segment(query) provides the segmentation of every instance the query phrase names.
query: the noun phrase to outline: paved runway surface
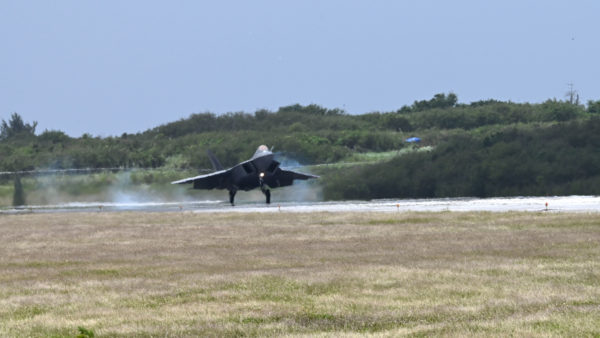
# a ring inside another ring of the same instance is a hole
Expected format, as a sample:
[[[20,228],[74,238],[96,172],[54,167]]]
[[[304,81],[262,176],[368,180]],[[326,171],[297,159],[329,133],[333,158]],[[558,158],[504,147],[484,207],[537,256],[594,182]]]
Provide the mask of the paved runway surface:
[[[402,200],[344,201],[316,202],[285,202],[268,205],[257,202],[242,202],[233,207],[225,201],[210,200],[204,201],[180,202],[106,203],[102,202],[82,203],[69,203],[57,205],[35,206],[28,206],[16,209],[6,209],[0,210],[2,214],[37,212],[95,212],[118,211],[138,211],[161,212],[172,211],[211,212],[387,212],[410,211],[490,211],[494,212],[517,211],[584,212],[600,212],[600,196],[565,196],[563,197],[530,197],[488,198],[484,199],[472,198],[426,199]]]

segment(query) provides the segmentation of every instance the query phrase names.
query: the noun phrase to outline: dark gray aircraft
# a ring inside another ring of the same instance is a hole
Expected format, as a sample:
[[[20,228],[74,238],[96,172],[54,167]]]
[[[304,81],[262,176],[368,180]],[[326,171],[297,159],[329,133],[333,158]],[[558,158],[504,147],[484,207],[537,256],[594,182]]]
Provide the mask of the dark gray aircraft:
[[[227,189],[229,193],[230,202],[233,206],[236,192],[240,190],[248,191],[259,187],[266,197],[266,203],[270,204],[270,191],[267,187],[274,188],[292,185],[295,179],[307,180],[313,178],[318,178],[318,176],[296,172],[289,170],[284,170],[279,167],[280,163],[274,160],[274,154],[264,145],[260,145],[252,157],[252,158],[228,169],[224,169],[220,163],[212,153],[208,151],[209,157],[216,171],[212,173],[184,179],[172,182],[172,184],[178,184],[193,183],[193,189]]]

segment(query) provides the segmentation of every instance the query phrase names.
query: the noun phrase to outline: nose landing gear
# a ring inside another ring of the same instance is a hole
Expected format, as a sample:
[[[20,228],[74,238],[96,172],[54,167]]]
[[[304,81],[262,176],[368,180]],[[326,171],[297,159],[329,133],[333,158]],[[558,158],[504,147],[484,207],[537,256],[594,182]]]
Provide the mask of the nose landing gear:
[[[266,203],[269,204],[270,204],[270,190],[266,188],[265,188],[263,179],[264,175],[265,174],[261,172],[259,176],[259,178],[260,188],[262,192],[266,197]]]

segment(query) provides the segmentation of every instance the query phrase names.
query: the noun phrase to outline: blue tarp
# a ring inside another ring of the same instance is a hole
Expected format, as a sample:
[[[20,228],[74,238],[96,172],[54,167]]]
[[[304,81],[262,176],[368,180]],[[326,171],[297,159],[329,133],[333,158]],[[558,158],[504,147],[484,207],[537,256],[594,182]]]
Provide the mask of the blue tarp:
[[[413,143],[417,143],[421,141],[422,140],[418,137],[413,137],[406,139],[406,142]]]

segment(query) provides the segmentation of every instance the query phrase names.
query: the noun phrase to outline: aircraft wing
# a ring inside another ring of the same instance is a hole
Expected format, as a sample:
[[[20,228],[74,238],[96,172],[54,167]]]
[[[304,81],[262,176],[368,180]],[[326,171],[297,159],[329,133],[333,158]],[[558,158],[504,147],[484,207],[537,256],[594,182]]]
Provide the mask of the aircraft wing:
[[[298,179],[303,180],[314,178],[318,178],[319,176],[297,172],[296,171],[279,169],[276,172],[266,183],[272,188],[292,185],[294,180]]]
[[[193,183],[193,189],[223,189],[227,187],[227,182],[230,176],[230,170],[221,170],[212,173],[183,179],[176,181],[170,183],[173,184],[180,184]]]

